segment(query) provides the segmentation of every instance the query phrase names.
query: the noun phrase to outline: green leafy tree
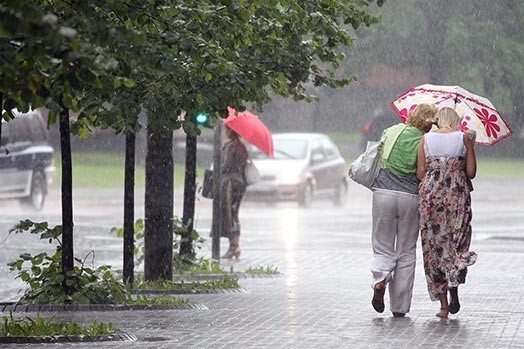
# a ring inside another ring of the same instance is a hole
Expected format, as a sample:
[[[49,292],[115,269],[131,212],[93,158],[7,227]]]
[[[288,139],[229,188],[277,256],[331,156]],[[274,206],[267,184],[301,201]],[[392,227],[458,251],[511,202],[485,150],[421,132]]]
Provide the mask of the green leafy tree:
[[[312,83],[317,86],[342,87],[348,83],[349,79],[337,78],[334,71],[344,58],[339,47],[352,45],[348,26],[370,25],[378,20],[365,11],[368,1],[312,1],[308,2],[294,1],[269,1],[262,3],[255,1],[222,1],[212,4],[200,1],[185,1],[185,7],[173,5],[160,14],[163,23],[176,23],[181,25],[168,35],[172,40],[171,53],[177,58],[168,76],[174,79],[164,79],[164,88],[169,92],[160,100],[159,106],[172,105],[171,111],[177,116],[183,111],[189,116],[205,111],[214,118],[221,118],[227,115],[226,109],[229,104],[242,111],[244,103],[252,103],[259,108],[269,101],[271,92],[284,96],[291,96],[297,100],[313,98],[307,94],[305,86]],[[146,224],[146,279],[148,270],[147,237],[150,231],[163,229],[148,218]],[[181,124],[187,134],[194,134],[199,132],[190,116]],[[159,152],[168,152],[167,147],[163,147]],[[170,30],[171,26],[165,25],[166,30]],[[148,205],[146,194],[146,212]]]
[[[2,75],[2,95],[4,99],[4,109],[36,107],[45,104],[51,111],[51,123],[59,116],[62,148],[63,246],[63,272],[72,268],[72,217],[70,132],[84,136],[91,125],[106,125],[126,134],[133,133],[137,128],[137,113],[143,107],[148,117],[148,154],[146,158],[146,184],[145,273],[148,280],[172,278],[173,165],[171,152],[172,130],[181,127],[190,135],[199,134],[198,129],[191,118],[182,119],[181,115],[193,115],[204,110],[214,118],[225,117],[228,104],[242,111],[245,102],[260,107],[270,100],[270,92],[299,99],[312,100],[304,88],[308,83],[317,86],[340,87],[349,83],[349,79],[335,77],[335,71],[344,57],[339,47],[352,45],[348,29],[377,22],[377,18],[365,11],[371,1],[353,0],[337,1],[327,0],[309,1],[221,1],[212,3],[200,0],[172,1],[54,1],[23,1],[6,1],[1,10],[10,16],[16,11],[18,23],[8,27],[12,29],[1,44],[17,54],[7,60],[24,62],[7,75]],[[35,12],[35,21],[50,26],[49,32],[31,26],[25,15],[28,8]],[[17,88],[7,82],[23,76],[26,82]],[[69,110],[79,114],[70,126]],[[10,48],[20,42],[23,49]],[[123,85],[127,92],[120,93]],[[30,28],[23,32],[18,28]]]
[[[58,117],[60,126],[62,173],[62,270],[64,274],[64,287],[68,289],[67,274],[73,267],[73,229],[72,174],[70,137],[71,131],[82,136],[92,120],[88,111],[93,100],[100,102],[107,101],[106,97],[111,95],[118,86],[112,81],[116,79],[113,74],[116,62],[109,54],[107,43],[113,41],[107,39],[112,33],[106,17],[100,15],[100,8],[95,4],[78,1],[69,2],[25,1],[4,1],[0,7],[1,19],[0,23],[2,68],[0,72],[0,93],[5,111],[2,117],[8,119],[12,117],[11,111],[14,107],[25,112],[29,107],[38,108],[44,105],[50,110],[49,123],[54,123]],[[70,111],[78,113],[71,126]]]

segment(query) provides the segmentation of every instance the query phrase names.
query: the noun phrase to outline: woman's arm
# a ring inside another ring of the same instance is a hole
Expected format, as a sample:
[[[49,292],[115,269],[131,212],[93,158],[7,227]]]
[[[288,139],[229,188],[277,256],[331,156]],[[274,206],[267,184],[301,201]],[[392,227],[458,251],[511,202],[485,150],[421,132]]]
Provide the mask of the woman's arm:
[[[466,171],[467,177],[471,179],[475,178],[477,169],[476,157],[474,149],[475,137],[471,136],[467,133],[465,133],[463,138],[466,149],[466,157],[465,155],[466,163]]]
[[[426,170],[425,165],[424,141],[424,137],[422,137],[419,143],[418,149],[417,152],[417,171],[416,175],[420,182],[424,176]]]

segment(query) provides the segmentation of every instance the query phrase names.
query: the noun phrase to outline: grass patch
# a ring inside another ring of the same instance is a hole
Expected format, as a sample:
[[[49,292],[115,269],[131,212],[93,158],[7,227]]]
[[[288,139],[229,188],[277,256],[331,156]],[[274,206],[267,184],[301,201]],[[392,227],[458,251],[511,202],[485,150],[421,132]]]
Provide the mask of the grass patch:
[[[46,319],[39,316],[35,319],[28,317],[15,319],[11,311],[10,316],[3,316],[0,328],[0,336],[74,336],[85,335],[89,336],[102,335],[109,335],[114,334],[120,330],[114,327],[112,323],[102,323],[95,321],[89,326],[84,326],[79,324],[74,321],[66,322],[55,322],[53,317]]]
[[[157,281],[141,281],[135,284],[133,288],[143,290],[166,290],[189,291],[195,291],[219,289],[230,289],[239,287],[237,278],[235,278],[225,275],[220,278],[215,280],[208,280],[201,282],[187,282],[183,281],[179,282],[167,280]]]
[[[175,257],[174,266],[174,272],[181,274],[216,274],[225,273],[225,271],[221,268],[219,264],[209,259],[202,257],[193,260],[189,263],[183,260],[179,260],[178,253]],[[198,243],[203,244],[203,239]]]
[[[124,156],[120,154],[108,153],[86,152],[77,153],[72,153],[73,173],[73,183],[74,187],[97,187],[101,188],[124,187]],[[182,187],[184,183],[185,173],[185,165],[174,164],[174,183],[175,187]],[[145,167],[142,165],[137,165],[135,169],[135,183],[136,187],[141,188],[145,187]],[[53,186],[59,187],[61,182],[61,166],[60,157],[56,156],[56,168],[57,166],[56,177]],[[197,168],[197,182],[199,174],[203,176],[203,168]]]
[[[477,158],[477,177],[524,177],[524,159],[510,158]]]
[[[335,133],[330,133],[326,134],[332,139],[332,141],[338,144],[341,143],[359,143],[362,139],[363,136],[362,133],[355,132],[351,133],[341,133],[333,132]]]
[[[149,297],[145,295],[138,295],[134,300],[132,303],[126,303],[129,304],[143,305],[158,304],[187,304],[189,303],[188,299],[184,298],[177,297],[161,296],[153,297]]]

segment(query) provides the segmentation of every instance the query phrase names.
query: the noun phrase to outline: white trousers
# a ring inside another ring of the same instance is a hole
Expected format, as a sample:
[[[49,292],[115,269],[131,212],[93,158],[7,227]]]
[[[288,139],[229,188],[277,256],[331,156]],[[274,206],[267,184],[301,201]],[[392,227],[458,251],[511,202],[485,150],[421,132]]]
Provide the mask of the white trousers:
[[[416,260],[416,246],[419,230],[418,196],[399,192],[378,189],[373,191],[372,210],[373,227],[372,234],[372,246],[374,255],[371,266],[372,278],[372,287],[384,280],[388,284],[391,312],[408,313],[410,309],[414,280]]]

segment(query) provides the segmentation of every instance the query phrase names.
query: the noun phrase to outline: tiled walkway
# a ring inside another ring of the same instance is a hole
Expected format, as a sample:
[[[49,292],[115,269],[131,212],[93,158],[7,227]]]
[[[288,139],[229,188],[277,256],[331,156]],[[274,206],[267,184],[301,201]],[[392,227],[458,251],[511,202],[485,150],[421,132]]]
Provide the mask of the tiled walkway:
[[[240,279],[239,284],[249,292],[243,293],[206,294],[187,296],[192,302],[206,304],[209,310],[177,310],[56,313],[58,319],[72,318],[78,321],[111,321],[116,326],[138,336],[137,342],[117,342],[76,344],[81,348],[345,348],[524,348],[524,188],[524,179],[498,183],[488,180],[478,180],[474,194],[474,237],[472,247],[479,255],[477,263],[471,267],[466,285],[460,288],[462,307],[460,312],[446,320],[435,318],[439,304],[429,301],[419,252],[412,309],[406,318],[393,318],[386,307],[384,314],[376,314],[370,304],[371,294],[369,264],[371,256],[370,237],[370,192],[357,187],[351,187],[352,201],[344,208],[334,208],[327,203],[316,203],[312,209],[304,210],[291,203],[267,207],[263,205],[245,204],[241,211],[243,228],[242,245],[243,251],[240,261],[223,261],[223,267],[241,271],[250,266],[276,266],[285,276],[277,278]],[[85,235],[83,242],[100,251],[99,259],[118,260],[120,256],[117,240],[102,240],[103,232],[95,231]],[[1,295],[6,297],[14,291],[3,265],[0,269]],[[208,211],[209,202],[199,202],[200,226],[203,231],[209,222]],[[11,236],[2,248],[11,259],[19,252]],[[516,188],[499,195],[494,193],[504,187]],[[207,244],[201,254],[210,255]],[[2,230],[10,216],[3,219]],[[0,257],[2,265],[9,258]],[[63,348],[71,345],[55,344]]]

